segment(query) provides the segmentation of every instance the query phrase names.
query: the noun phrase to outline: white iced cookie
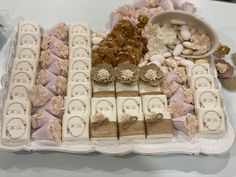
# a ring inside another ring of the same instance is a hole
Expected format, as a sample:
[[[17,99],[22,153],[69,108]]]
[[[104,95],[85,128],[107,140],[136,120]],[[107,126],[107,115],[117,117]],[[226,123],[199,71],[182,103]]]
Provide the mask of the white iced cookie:
[[[23,84],[12,84],[14,83],[10,84],[8,92],[8,99],[13,100],[24,100],[29,101],[28,95],[28,91],[31,90],[32,86],[33,85]]]
[[[4,116],[3,124],[2,129],[2,143],[5,144],[25,144],[29,142],[30,140],[30,122],[31,118],[30,116],[18,115],[12,115],[10,116]]]
[[[67,87],[67,96],[70,97],[88,98],[92,97],[91,96],[91,84],[89,83],[69,83]]]
[[[21,33],[28,33],[32,34],[34,33],[39,34],[40,32],[40,28],[39,24],[30,22],[20,22],[18,28],[18,32]]]
[[[195,108],[198,109],[203,108],[208,109],[212,109],[221,107],[221,102],[219,92],[219,90],[215,89],[204,89],[202,90],[196,90],[195,93],[194,97],[195,103]]]
[[[91,58],[78,58],[80,59],[74,58],[76,59],[70,59],[69,62],[69,70],[78,71],[91,70]]]
[[[91,47],[91,41],[90,36],[86,35],[88,36],[84,35],[77,34],[75,35],[71,35],[69,38],[69,46],[71,47],[82,46],[87,47]]]
[[[70,59],[74,59],[78,58],[76,59],[81,58],[86,58],[84,57],[90,58],[91,56],[91,48],[87,47],[79,46],[75,46],[77,47],[71,47],[70,50]]]
[[[69,25],[69,35],[71,36],[79,34],[82,35],[90,35],[90,26],[87,24],[71,24],[73,25]]]
[[[83,116],[76,114],[68,114],[63,116],[63,120],[62,127],[63,125],[62,136],[62,140],[65,141],[88,141],[89,139],[89,119],[88,115],[83,115]]]
[[[19,33],[18,36],[17,44],[19,45],[30,46],[40,46],[40,40],[41,36],[39,35],[32,34],[28,33],[27,34],[23,33]]]
[[[75,114],[83,116],[84,115],[89,116],[90,114],[90,99],[86,98],[69,97],[65,97],[65,110],[64,114],[72,114],[77,115]]]
[[[207,64],[198,64],[188,65],[187,68],[187,74],[189,77],[197,75],[211,75],[210,71],[210,67],[209,64],[205,63]]]
[[[81,83],[86,82],[90,82],[90,71],[85,70],[81,71],[79,71],[69,70],[68,77],[68,83],[72,82],[76,82],[80,83],[83,82]]]
[[[5,116],[14,115],[21,115],[30,116],[31,114],[31,103],[29,101],[21,100],[6,100],[4,106],[4,116],[7,115]]]
[[[199,89],[213,89],[215,88],[214,79],[211,75],[196,75],[192,77],[191,78],[190,85],[192,89],[198,90]]]
[[[30,72],[16,71],[12,71],[11,74],[10,82],[12,83],[25,84],[34,85],[35,83],[35,73]]]
[[[36,73],[37,69],[38,63],[36,60],[32,59],[25,60],[19,59],[14,59],[13,62],[12,71],[18,71],[29,72]]]
[[[16,59],[27,60],[31,59],[36,60],[38,60],[39,56],[39,47],[29,46],[22,46],[18,45],[16,48],[16,53],[15,57]]]
[[[217,108],[213,109],[199,109],[198,113],[199,125],[199,133],[204,134],[216,134],[223,133],[226,131],[225,118],[224,113],[222,108]]]

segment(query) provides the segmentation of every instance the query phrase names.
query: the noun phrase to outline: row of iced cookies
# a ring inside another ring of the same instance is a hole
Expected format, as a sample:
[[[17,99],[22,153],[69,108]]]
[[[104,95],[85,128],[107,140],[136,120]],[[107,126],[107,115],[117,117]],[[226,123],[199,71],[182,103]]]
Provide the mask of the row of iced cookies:
[[[195,111],[197,115],[199,122],[199,133],[204,136],[205,135],[213,137],[218,137],[224,134],[226,130],[226,127],[225,116],[220,95],[220,92],[215,81],[214,76],[214,72],[212,72],[210,68],[209,63],[201,63],[203,64],[198,64],[190,65],[187,70],[190,82],[190,85],[193,90],[195,90],[194,98],[195,102]]]
[[[70,141],[85,140],[89,140],[89,118],[90,114],[91,90],[90,74],[91,70],[91,31],[89,26],[85,24],[79,24],[75,25],[71,25],[69,29],[69,46],[70,50],[69,63],[68,79],[67,90],[67,97],[65,97],[65,109],[63,118],[62,131],[62,140],[66,142]]]
[[[39,54],[40,54],[40,46],[41,36],[40,27],[38,24],[23,22],[21,22],[18,27],[17,37],[16,52],[13,61],[10,76],[9,88],[7,98],[4,105],[4,109],[2,127],[2,143],[6,144],[13,143],[27,143],[30,138],[30,134],[31,124],[30,126],[31,118],[31,104],[28,98],[28,90],[32,89],[34,85],[37,71]]]

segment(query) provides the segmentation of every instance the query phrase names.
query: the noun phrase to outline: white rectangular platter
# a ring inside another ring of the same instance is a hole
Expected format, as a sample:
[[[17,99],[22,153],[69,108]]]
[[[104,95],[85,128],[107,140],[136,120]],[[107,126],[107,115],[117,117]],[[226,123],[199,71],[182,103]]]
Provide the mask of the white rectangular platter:
[[[168,142],[160,142],[160,140],[150,140],[128,141],[90,141],[67,143],[63,143],[59,145],[53,143],[48,141],[31,141],[29,144],[17,146],[9,146],[3,145],[0,141],[0,149],[10,151],[23,151],[21,150],[30,151],[57,151],[71,153],[83,153],[98,152],[103,154],[114,155],[121,155],[131,153],[135,153],[147,155],[167,154],[171,154],[175,153],[196,155],[201,153],[208,155],[221,154],[227,152],[230,148],[234,142],[235,135],[232,127],[228,119],[227,113],[225,111],[225,116],[227,120],[227,131],[222,137],[213,139],[203,138],[198,136],[191,138],[181,132],[177,131],[174,133],[174,137]],[[5,55],[4,58],[1,58],[1,62],[6,63],[5,72],[2,77],[1,81],[0,102],[0,122],[2,122],[3,114],[3,104],[5,100],[7,95],[10,75],[12,64],[13,57],[15,52],[15,35],[8,42],[2,51]],[[218,85],[219,89],[221,88],[220,82],[215,78],[215,84]],[[211,67],[215,67],[212,61],[211,63]],[[216,73],[213,74],[216,76]]]

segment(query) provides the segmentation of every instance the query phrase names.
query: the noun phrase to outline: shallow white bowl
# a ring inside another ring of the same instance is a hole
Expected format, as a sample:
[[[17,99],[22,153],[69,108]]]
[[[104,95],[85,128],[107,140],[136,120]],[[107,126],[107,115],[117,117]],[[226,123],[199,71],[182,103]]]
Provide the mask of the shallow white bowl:
[[[150,21],[153,24],[159,23],[162,24],[168,22],[175,19],[175,20],[179,20],[184,21],[188,24],[192,25],[193,26],[198,30],[207,34],[211,41],[212,45],[212,46],[211,50],[204,54],[198,55],[182,55],[183,57],[190,58],[207,58],[217,50],[220,44],[219,41],[218,37],[216,33],[211,27],[211,26],[207,24],[204,20],[200,19],[195,16],[184,12],[178,11],[165,11],[167,12],[163,12],[156,15],[151,18]]]

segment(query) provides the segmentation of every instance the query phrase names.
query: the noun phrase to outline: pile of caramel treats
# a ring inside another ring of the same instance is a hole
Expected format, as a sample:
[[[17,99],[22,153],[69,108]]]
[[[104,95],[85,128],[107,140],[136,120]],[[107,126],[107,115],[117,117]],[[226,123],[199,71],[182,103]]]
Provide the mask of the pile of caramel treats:
[[[142,37],[141,33],[148,21],[148,17],[144,16],[139,16],[139,23],[135,26],[128,20],[124,20],[124,19],[120,21],[114,26],[112,30],[107,36],[99,45],[99,47],[93,50],[93,67],[99,64],[104,63],[110,64],[111,66],[115,67],[120,63],[129,62],[132,64],[138,65],[141,60],[146,52],[147,52],[147,39],[143,37]]]

